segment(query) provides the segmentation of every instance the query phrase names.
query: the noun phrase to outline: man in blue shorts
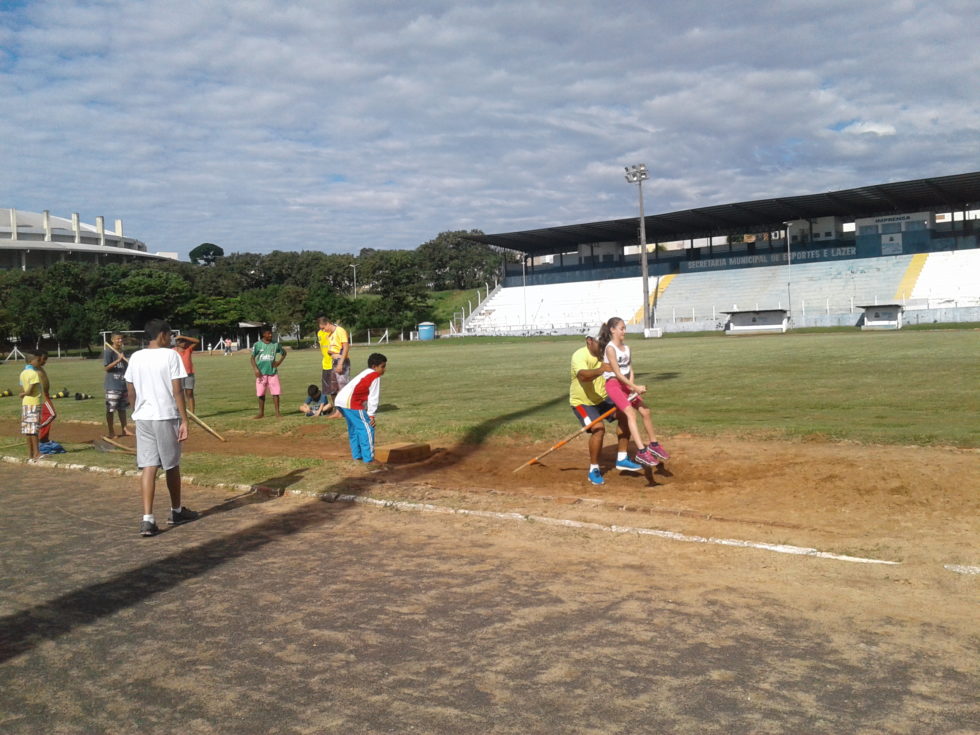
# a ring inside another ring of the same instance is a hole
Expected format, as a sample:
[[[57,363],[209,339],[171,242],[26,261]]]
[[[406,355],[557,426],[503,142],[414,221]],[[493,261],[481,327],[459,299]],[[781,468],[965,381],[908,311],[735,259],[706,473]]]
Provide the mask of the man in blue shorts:
[[[604,370],[599,350],[597,328],[586,336],[586,344],[573,354],[571,361],[569,398],[572,410],[582,426],[587,425],[609,410],[615,408],[606,393],[603,375]],[[599,461],[604,439],[605,429],[603,422],[598,422],[589,431],[590,466],[588,478],[593,485],[603,485],[604,481],[599,465]],[[638,472],[642,470],[642,466],[630,460],[627,453],[629,437],[622,412],[616,411],[608,417],[606,421],[618,421],[618,452],[616,468],[625,471]]]

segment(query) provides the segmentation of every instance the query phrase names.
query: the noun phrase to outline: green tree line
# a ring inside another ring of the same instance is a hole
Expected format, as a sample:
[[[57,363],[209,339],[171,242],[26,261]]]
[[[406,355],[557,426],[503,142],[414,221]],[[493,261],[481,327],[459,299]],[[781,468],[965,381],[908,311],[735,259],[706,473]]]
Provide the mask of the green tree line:
[[[316,251],[276,251],[266,254],[236,253],[223,257],[221,248],[208,242],[196,249],[196,264],[176,261],[100,265],[65,262],[41,269],[0,271],[0,337],[17,335],[26,343],[54,334],[62,342],[75,344],[98,343],[100,330],[139,329],[151,318],[165,318],[177,329],[212,337],[233,333],[241,321],[268,323],[287,333],[295,327],[304,335],[313,333],[317,315],[327,314],[351,329],[412,329],[420,322],[433,319],[432,291],[475,288],[497,280],[505,255],[467,237],[483,233],[475,231],[445,232],[413,251],[363,249],[358,255],[328,254]]]

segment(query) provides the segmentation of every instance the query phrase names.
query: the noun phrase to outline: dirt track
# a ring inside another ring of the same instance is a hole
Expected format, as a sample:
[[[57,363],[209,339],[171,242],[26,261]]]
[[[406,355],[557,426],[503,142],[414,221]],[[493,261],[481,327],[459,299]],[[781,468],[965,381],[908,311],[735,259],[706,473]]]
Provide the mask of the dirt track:
[[[645,475],[607,471],[605,486],[593,486],[584,479],[588,468],[585,439],[580,439],[516,474],[512,470],[551,447],[551,442],[532,445],[489,441],[478,445],[455,445],[433,440],[434,455],[427,461],[369,474],[352,465],[349,478],[315,487],[319,490],[356,492],[399,499],[456,502],[487,509],[539,513],[603,522],[613,510],[618,524],[664,528],[685,533],[807,546],[837,553],[934,566],[980,564],[980,450],[862,445],[841,443],[731,440],[677,435],[665,441],[673,455],[666,467]],[[309,457],[312,446],[320,459],[346,459],[348,450],[340,422],[322,422],[318,425],[302,425],[294,435],[228,433],[224,445],[195,428],[184,451],[246,455]],[[59,423],[57,435],[68,442],[95,439],[101,426]],[[614,447],[606,446],[602,466],[608,470],[615,461]]]
[[[790,733],[977,733],[977,577],[949,573],[928,559],[896,566],[875,566],[544,525],[515,519],[397,511],[291,496],[272,500],[189,486],[184,498],[205,517],[147,540],[136,535],[139,505],[135,478],[0,463],[0,554],[4,569],[0,611],[0,730],[12,733],[491,733]],[[590,515],[609,522],[649,520],[671,528],[682,522],[750,535],[768,533],[779,514],[758,504],[736,521],[618,511],[594,504],[539,498],[560,467],[540,468],[510,494],[476,489],[481,451],[445,469],[404,468],[350,479],[347,488],[379,496],[414,494],[454,507],[524,508],[561,515]],[[664,484],[636,491],[651,509],[681,504],[679,466]],[[916,537],[916,522],[941,523],[911,503],[902,548]],[[847,529],[857,528],[871,497],[836,515]],[[608,498],[625,495],[642,480],[615,477]],[[731,495],[732,487],[701,488],[702,502]],[[838,531],[826,517],[817,533],[830,540]],[[793,541],[803,529],[780,528],[778,532]],[[445,487],[452,478],[472,487],[467,491]],[[165,494],[160,492],[156,512],[164,514]]]

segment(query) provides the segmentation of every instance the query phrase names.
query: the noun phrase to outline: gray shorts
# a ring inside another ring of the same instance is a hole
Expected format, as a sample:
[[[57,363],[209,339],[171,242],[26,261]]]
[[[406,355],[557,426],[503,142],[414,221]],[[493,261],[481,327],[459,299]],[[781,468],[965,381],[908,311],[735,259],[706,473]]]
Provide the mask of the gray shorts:
[[[195,387],[195,374],[190,374],[181,380],[184,382],[182,386],[184,390],[193,390]]]
[[[329,372],[329,385],[326,393],[332,396],[336,396],[339,391],[350,381],[350,358],[344,360],[342,372],[338,373],[335,369],[323,372]]]
[[[137,467],[141,469],[147,467],[159,467],[164,470],[169,470],[180,465],[181,447],[178,437],[180,419],[168,420],[135,420],[136,429]]]

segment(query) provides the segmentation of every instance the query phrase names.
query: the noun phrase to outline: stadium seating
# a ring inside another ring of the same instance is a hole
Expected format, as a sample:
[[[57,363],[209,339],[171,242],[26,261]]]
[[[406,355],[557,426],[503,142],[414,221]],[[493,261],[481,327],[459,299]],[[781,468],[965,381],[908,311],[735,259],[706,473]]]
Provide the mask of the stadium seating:
[[[973,306],[980,305],[980,249],[970,249],[957,251],[930,253],[911,292],[910,297],[915,306],[924,304],[926,308],[950,305],[959,306]]]
[[[481,308],[466,323],[466,332],[478,334],[495,334],[528,331],[533,332],[584,331],[614,315],[620,315],[629,322],[642,304],[642,283],[640,277],[568,283],[503,288],[483,303]]]
[[[656,322],[661,325],[722,320],[721,311],[786,308],[791,293],[794,314],[856,314],[858,305],[901,302],[913,309],[937,304],[976,305],[980,302],[980,249],[946,252],[793,264],[789,270],[784,266],[734,269],[679,274],[674,277],[651,278],[650,288],[651,298],[660,282],[662,291],[656,301]],[[466,333],[481,334],[582,332],[616,314],[631,324],[637,325],[642,304],[642,281],[639,277],[556,284],[500,288],[466,323]]]

